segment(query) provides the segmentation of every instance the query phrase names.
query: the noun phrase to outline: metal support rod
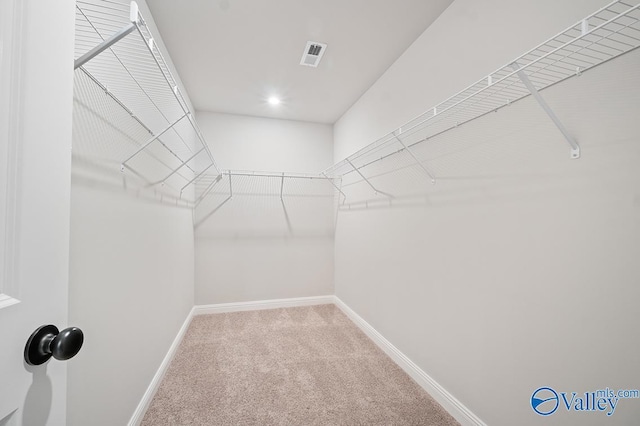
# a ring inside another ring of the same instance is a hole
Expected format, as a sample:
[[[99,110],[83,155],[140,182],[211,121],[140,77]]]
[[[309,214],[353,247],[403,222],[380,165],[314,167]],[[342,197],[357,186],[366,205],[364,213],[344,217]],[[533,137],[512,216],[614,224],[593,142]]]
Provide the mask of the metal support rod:
[[[155,135],[150,139],[143,145],[134,153],[120,164],[124,165],[134,157],[145,149],[152,143],[161,136],[169,130],[190,113],[186,113],[179,118],[164,129],[159,133]]]
[[[182,193],[184,190],[186,188],[196,180],[200,177],[210,168],[215,164],[212,163],[199,173],[185,185],[182,187],[180,192]]]
[[[525,72],[520,67],[515,61],[512,65],[512,67],[517,73],[517,75],[546,113],[549,116],[556,126],[564,136],[571,148],[571,158],[576,159],[580,157],[580,147],[549,106],[529,79]]]
[[[280,198],[282,201],[283,199],[283,192],[284,180],[285,174],[283,171],[281,181]],[[286,215],[286,212],[285,213]]]
[[[93,58],[112,46],[113,45],[136,29],[135,23],[131,23],[119,31],[106,40],[101,43],[74,61],[74,70],[80,67]]]
[[[195,153],[190,157],[186,160],[184,161],[168,175],[163,179],[160,181],[156,182],[156,184],[159,183],[165,183],[167,179],[168,179],[172,176],[188,163],[190,161],[193,159],[205,149],[201,148],[200,150]]]
[[[232,175],[229,171],[228,175],[229,177],[229,182],[230,198],[234,197],[233,196],[232,179]]]
[[[399,136],[395,134],[395,131],[393,134],[397,140],[403,147],[411,156],[419,166],[423,169],[430,179],[432,184],[435,184],[435,180],[434,176],[430,173],[426,166],[422,163],[409,147],[401,140]]]
[[[343,202],[343,204],[346,199],[347,198],[343,191],[333,182],[333,179],[329,178],[324,172],[320,173],[326,178],[328,179],[331,184],[344,198]]]
[[[374,187],[368,179],[354,166],[351,161],[347,158],[346,160],[351,166],[365,181],[374,191],[377,194],[382,191],[380,191]]]

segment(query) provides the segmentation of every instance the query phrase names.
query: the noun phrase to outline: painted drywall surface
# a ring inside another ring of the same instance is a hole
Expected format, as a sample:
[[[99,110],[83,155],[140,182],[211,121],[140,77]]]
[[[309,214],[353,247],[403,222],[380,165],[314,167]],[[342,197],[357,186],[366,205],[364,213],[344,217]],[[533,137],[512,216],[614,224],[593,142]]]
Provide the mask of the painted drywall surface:
[[[207,304],[333,294],[333,229],[335,214],[332,187],[327,181],[287,180],[283,183],[280,178],[233,177],[233,197],[229,199],[229,182],[226,176],[196,210],[196,304]],[[332,162],[332,127],[327,125],[203,112],[199,112],[196,117],[220,164],[227,169],[236,169],[279,172],[318,172]]]
[[[221,166],[228,170],[246,170],[279,172],[318,173],[332,164],[332,149],[333,127],[325,124],[253,117],[197,111],[196,118],[211,149]]]
[[[85,331],[86,341],[83,351],[69,368],[69,425],[110,425],[127,423],[186,317],[193,305],[193,237],[191,211],[137,199],[127,194],[96,189],[74,177],[72,184],[72,208],[70,320]]]
[[[127,424],[193,305],[194,283],[194,254],[192,210],[160,202],[158,198],[133,186],[130,175],[120,173],[116,161],[104,161],[110,148],[130,143],[129,133],[148,137],[144,129],[132,130],[131,123],[120,121],[126,117],[114,102],[76,75],[76,86],[84,89],[75,93],[72,182],[71,189],[71,234],[69,311],[70,322],[84,329],[86,337],[84,349],[69,365],[68,402],[68,425],[120,425]],[[143,2],[138,2],[149,27],[155,28]],[[96,96],[98,108],[78,96]],[[162,49],[163,45],[156,31],[156,42]]]
[[[390,202],[359,184],[345,190],[352,201],[369,200],[339,213],[336,232],[335,293],[487,424],[495,425],[633,425],[640,416],[640,400],[621,400],[614,414],[568,412],[563,405],[550,417],[537,416],[529,405],[533,391],[543,386],[578,395],[601,389],[638,389],[640,369],[636,359],[640,346],[635,327],[640,318],[635,302],[640,295],[640,179],[638,143],[640,103],[640,52],[636,51],[542,93],[582,146],[582,159],[570,161],[567,143],[531,98],[472,123],[459,128],[419,149],[439,181],[433,187],[420,170],[413,170],[409,182],[405,176],[391,175],[374,180],[382,189],[398,196]],[[500,32],[504,26],[487,24],[504,21],[505,29],[517,22],[527,40],[533,31],[541,42],[600,6],[603,2],[564,2],[556,15],[557,2],[518,3],[456,1],[441,17],[335,127],[336,155],[352,152],[364,143],[362,135],[379,136],[420,112],[415,92],[423,94],[429,106],[507,62],[500,36],[510,57],[518,56],[517,40]],[[459,63],[460,58],[470,58],[479,67],[473,77],[457,66],[447,67],[449,78],[430,79],[442,70],[425,71],[422,80],[412,79],[422,56],[424,64]],[[486,59],[475,51],[485,44]],[[393,94],[386,102],[379,101],[382,93]],[[438,56],[449,50],[450,58]],[[434,92],[441,98],[429,100]]]

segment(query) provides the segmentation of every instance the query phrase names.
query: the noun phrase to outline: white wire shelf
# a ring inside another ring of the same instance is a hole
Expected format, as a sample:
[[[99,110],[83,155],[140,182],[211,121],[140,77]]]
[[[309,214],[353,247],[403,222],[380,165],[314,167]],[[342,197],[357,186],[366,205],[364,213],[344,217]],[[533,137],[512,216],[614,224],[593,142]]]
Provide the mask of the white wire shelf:
[[[112,0],[77,0],[76,5],[75,64],[76,72],[75,105],[81,105],[84,110],[77,114],[81,121],[74,124],[74,154],[92,162],[114,167],[138,181],[145,187],[170,194],[177,198],[195,202],[192,195],[195,182],[206,174],[220,175],[220,171],[178,85],[135,3]],[[108,140],[92,133],[105,128],[101,123],[117,129]],[[87,143],[93,139],[100,139],[100,144]]]
[[[136,5],[125,0],[78,0],[76,10],[76,63],[74,125],[74,155],[91,164],[120,171],[131,181],[160,192],[195,209],[196,223],[201,223],[234,196],[264,196],[294,199],[306,196],[321,198],[336,196],[340,203],[345,203],[344,189],[359,185],[384,195],[391,195],[378,190],[376,179],[394,172],[405,173],[407,178],[426,178],[433,182],[437,179],[431,168],[427,141],[533,94],[569,142],[572,159],[579,157],[579,146],[541,98],[538,92],[638,48],[640,44],[640,0],[620,0],[611,3],[376,141],[316,175],[307,174],[225,170],[218,167],[179,87]]]
[[[579,147],[540,96],[538,92],[638,48],[640,44],[640,5],[637,0],[625,0],[611,3],[471,85],[398,128],[323,171],[325,176],[339,176],[354,175],[349,180],[368,184],[375,192],[384,194],[371,184],[368,176],[386,174],[398,168],[414,167],[419,168],[423,175],[434,184],[437,178],[429,167],[430,159],[424,157],[420,145],[452,129],[509,105],[532,94],[565,136],[570,146],[571,158],[579,158]]]
[[[196,207],[209,196],[215,194],[228,196],[231,200],[234,196],[253,196],[288,197],[334,197],[334,190],[339,190],[339,179],[303,173],[256,171],[234,170],[224,170],[218,176],[206,175],[196,181],[195,193],[196,197],[195,205]]]
[[[279,211],[282,207],[286,217],[288,209],[295,210],[303,205],[307,206],[314,205],[325,206],[334,205],[341,193],[339,188],[340,180],[333,178],[303,173],[230,170],[225,170],[217,177],[209,176],[199,179],[196,185],[196,199],[194,217],[194,223],[197,227],[214,214],[223,206],[232,200],[248,200],[252,203],[254,208],[277,205]]]

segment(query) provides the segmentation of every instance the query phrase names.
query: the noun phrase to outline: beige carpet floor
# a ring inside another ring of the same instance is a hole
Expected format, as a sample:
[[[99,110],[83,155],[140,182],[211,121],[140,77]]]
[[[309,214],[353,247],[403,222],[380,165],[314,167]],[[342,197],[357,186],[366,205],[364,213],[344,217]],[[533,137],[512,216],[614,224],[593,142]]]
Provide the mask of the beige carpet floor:
[[[386,355],[334,305],[315,306],[195,316],[179,349],[144,418],[142,425],[408,425],[459,425],[456,421]]]

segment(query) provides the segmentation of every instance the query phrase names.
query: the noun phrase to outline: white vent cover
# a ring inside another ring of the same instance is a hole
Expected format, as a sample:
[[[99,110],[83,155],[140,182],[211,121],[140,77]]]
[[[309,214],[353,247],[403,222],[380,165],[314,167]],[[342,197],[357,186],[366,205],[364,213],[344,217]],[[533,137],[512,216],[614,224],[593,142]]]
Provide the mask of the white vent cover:
[[[303,52],[302,58],[299,64],[306,66],[317,67],[327,47],[326,44],[310,41],[308,41]]]

